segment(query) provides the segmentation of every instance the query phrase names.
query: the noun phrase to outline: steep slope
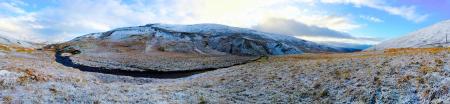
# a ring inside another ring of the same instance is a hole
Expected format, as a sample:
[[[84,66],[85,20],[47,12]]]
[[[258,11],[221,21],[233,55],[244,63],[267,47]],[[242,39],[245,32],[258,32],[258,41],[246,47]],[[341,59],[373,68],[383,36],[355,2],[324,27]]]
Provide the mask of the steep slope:
[[[120,28],[102,33],[94,33],[79,37],[69,42],[73,43],[89,41],[99,41],[113,43],[124,43],[130,45],[131,48],[140,45],[144,47],[139,47],[148,51],[154,51],[156,50],[170,52],[195,53],[212,55],[221,54],[246,55],[272,55],[293,54],[297,54],[305,52],[343,52],[342,50],[322,45],[288,36],[266,33],[242,28],[223,26],[225,25],[211,24],[183,25],[153,24],[143,26]],[[135,43],[132,46],[128,43]],[[134,42],[142,42],[140,44]]]
[[[39,45],[34,43],[21,40],[19,40],[0,35],[0,54],[3,54],[5,52],[22,52],[29,53],[33,51],[34,49],[35,48],[41,46]]]
[[[435,24],[430,26],[411,33],[405,36],[383,42],[375,46],[368,49],[366,50],[381,50],[389,48],[410,48],[431,47],[449,47],[450,45],[450,20],[446,20]]]
[[[4,36],[0,34],[0,44],[14,46],[27,47],[31,48],[32,47],[36,47],[35,45],[37,44],[30,42],[22,40],[15,39]]]

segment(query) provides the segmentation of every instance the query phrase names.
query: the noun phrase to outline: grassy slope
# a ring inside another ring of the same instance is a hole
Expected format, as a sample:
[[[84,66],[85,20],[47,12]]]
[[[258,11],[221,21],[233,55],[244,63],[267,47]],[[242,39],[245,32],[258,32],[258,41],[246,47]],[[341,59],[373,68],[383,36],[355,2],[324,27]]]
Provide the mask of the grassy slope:
[[[51,53],[43,53],[35,52],[27,58],[9,55],[0,59],[0,69],[9,70],[7,74],[0,74],[0,98],[7,102],[58,102],[62,103],[73,102],[78,103],[82,102],[93,103],[97,102],[110,103],[138,103],[151,102],[196,103],[204,102],[217,103],[265,103],[283,102],[306,103],[370,103],[374,102],[395,103],[428,103],[432,102],[436,103],[449,101],[450,96],[448,88],[450,85],[448,57],[450,50],[445,48],[430,48],[426,49],[393,49],[382,52],[364,52],[344,54],[312,54],[281,56],[271,57],[267,60],[263,59],[256,62],[224,69],[208,72],[181,79],[151,79],[124,77],[82,72],[52,62]],[[10,75],[8,78],[2,76]]]

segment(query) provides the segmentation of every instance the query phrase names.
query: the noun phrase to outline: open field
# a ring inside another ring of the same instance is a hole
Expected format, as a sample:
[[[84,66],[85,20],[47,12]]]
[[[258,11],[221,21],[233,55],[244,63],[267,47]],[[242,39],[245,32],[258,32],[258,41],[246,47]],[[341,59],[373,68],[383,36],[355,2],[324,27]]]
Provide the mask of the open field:
[[[132,70],[139,71],[145,71],[149,70],[158,71],[180,71],[197,70],[201,70],[219,68],[245,63],[259,58],[255,56],[253,57],[246,57],[231,55],[209,56],[205,55],[189,54],[178,53],[160,52],[142,53],[144,52],[129,52],[125,53],[111,52],[102,52],[96,53],[90,52],[86,54],[82,53],[78,55],[74,55],[71,59],[76,63],[91,66],[106,67],[112,69]]]
[[[138,78],[80,71],[54,62],[54,52],[36,51],[28,53],[2,52],[0,60],[0,102],[7,103],[135,103],[308,103],[433,103],[449,103],[450,99],[449,89],[450,83],[449,55],[450,49],[443,48],[409,49],[391,49],[383,51],[336,54],[312,54],[273,56],[242,65],[210,71],[183,78],[172,79]]]

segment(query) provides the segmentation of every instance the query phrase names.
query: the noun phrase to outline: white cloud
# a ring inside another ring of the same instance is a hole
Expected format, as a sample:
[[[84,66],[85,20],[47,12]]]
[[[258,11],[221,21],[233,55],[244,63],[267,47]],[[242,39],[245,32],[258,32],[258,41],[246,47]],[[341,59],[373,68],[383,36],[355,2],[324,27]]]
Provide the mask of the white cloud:
[[[0,10],[6,10],[4,11],[18,14],[26,13],[25,10],[24,10],[21,8],[16,5],[18,4],[12,3],[0,2]]]
[[[41,10],[23,13],[18,16],[9,16],[1,17],[0,22],[0,34],[4,34],[12,36],[21,36],[18,38],[26,37],[30,40],[47,41],[56,42],[71,39],[77,36],[89,33],[105,31],[115,28],[127,26],[134,26],[157,22],[179,24],[212,23],[222,24],[240,27],[249,28],[268,18],[279,18],[290,19],[302,22],[308,25],[312,25],[344,32],[352,30],[361,27],[354,23],[345,16],[333,15],[317,10],[311,10],[303,7],[306,6],[314,6],[314,0],[275,0],[261,2],[260,0],[166,0],[158,0],[154,1],[138,0],[130,1],[126,3],[120,0],[71,0],[69,1],[56,1],[58,5],[47,7]]]
[[[305,6],[313,5],[314,0],[278,0],[261,2],[260,0],[180,0],[175,4],[165,4],[159,15],[164,17],[163,22],[188,24],[199,23],[216,23],[241,27],[250,27],[268,18],[284,18],[297,20],[309,25],[316,25],[316,26],[329,28],[341,31],[347,31],[361,27],[359,25],[352,22],[344,16],[331,15],[327,13],[324,13],[319,10],[312,10]],[[164,2],[167,3],[174,3],[172,2]]]
[[[279,34],[290,35],[299,38],[315,42],[324,43],[330,42],[339,43],[361,44],[374,44],[379,43],[380,40],[375,38],[369,38],[355,37],[347,33],[341,32],[327,28],[324,28],[315,26],[307,25],[298,21],[294,20],[275,18],[271,18],[253,27],[253,29],[271,33],[275,33]]]
[[[417,13],[416,8],[413,6],[403,6],[397,7],[391,6],[381,0],[321,0],[322,3],[329,3],[348,4],[352,4],[357,7],[365,6],[368,7],[376,9],[382,10],[389,13],[389,14],[396,15],[400,16],[408,20],[416,22],[416,23],[421,22],[427,19],[428,17],[429,16],[425,14],[421,14]]]
[[[361,15],[360,18],[373,22],[378,23],[384,22],[384,21],[376,17],[368,16]]]
[[[127,5],[118,0],[98,0],[94,1],[88,0],[73,0],[69,1],[60,1],[60,5],[53,7],[49,7],[38,11],[17,16],[5,16],[0,18],[0,33],[18,38],[37,41],[41,42],[45,41],[56,42],[71,39],[77,36],[93,32],[106,31],[115,28],[126,26],[133,26],[145,24],[151,22],[152,16],[150,12],[134,10],[139,7],[132,5]],[[61,36],[65,36],[67,38],[62,38]]]
[[[33,14],[28,14],[26,15],[25,15],[13,17],[0,16],[0,34],[9,36],[10,37],[18,39],[32,40],[39,39],[36,37],[37,35],[34,30],[35,29],[43,27],[39,24],[35,22],[35,15]]]
[[[421,22],[428,18],[428,15],[424,14],[423,15],[421,14],[417,14],[415,10],[416,10],[414,6],[406,6],[398,7],[382,6],[378,6],[380,7],[375,7],[378,8],[382,9],[384,10],[390,13],[390,14],[397,15],[401,16],[407,19],[408,20],[410,20],[416,22],[416,23]]]
[[[324,37],[308,36],[294,36],[301,39],[302,39],[311,41],[321,43],[333,42],[340,43],[358,44],[366,44],[371,45],[380,43],[381,42],[377,39],[363,38],[340,38],[328,37]]]
[[[295,20],[276,18],[271,18],[264,21],[263,21],[257,25],[252,27],[254,29],[266,32],[282,34],[288,35],[301,36],[306,36],[325,37],[346,38],[353,38],[352,36],[346,33],[342,32],[341,32],[327,28],[319,27],[302,23]]]

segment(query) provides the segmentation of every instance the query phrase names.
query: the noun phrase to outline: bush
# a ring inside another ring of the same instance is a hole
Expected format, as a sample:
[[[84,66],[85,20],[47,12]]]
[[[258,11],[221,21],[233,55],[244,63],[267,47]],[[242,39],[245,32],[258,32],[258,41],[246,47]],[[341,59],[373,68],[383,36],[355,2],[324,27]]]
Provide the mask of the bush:
[[[431,72],[435,72],[438,70],[436,68],[430,67],[426,65],[421,65],[419,69],[420,72],[424,74],[431,73]]]
[[[10,51],[12,50],[8,47],[4,45],[0,45],[0,51]]]

